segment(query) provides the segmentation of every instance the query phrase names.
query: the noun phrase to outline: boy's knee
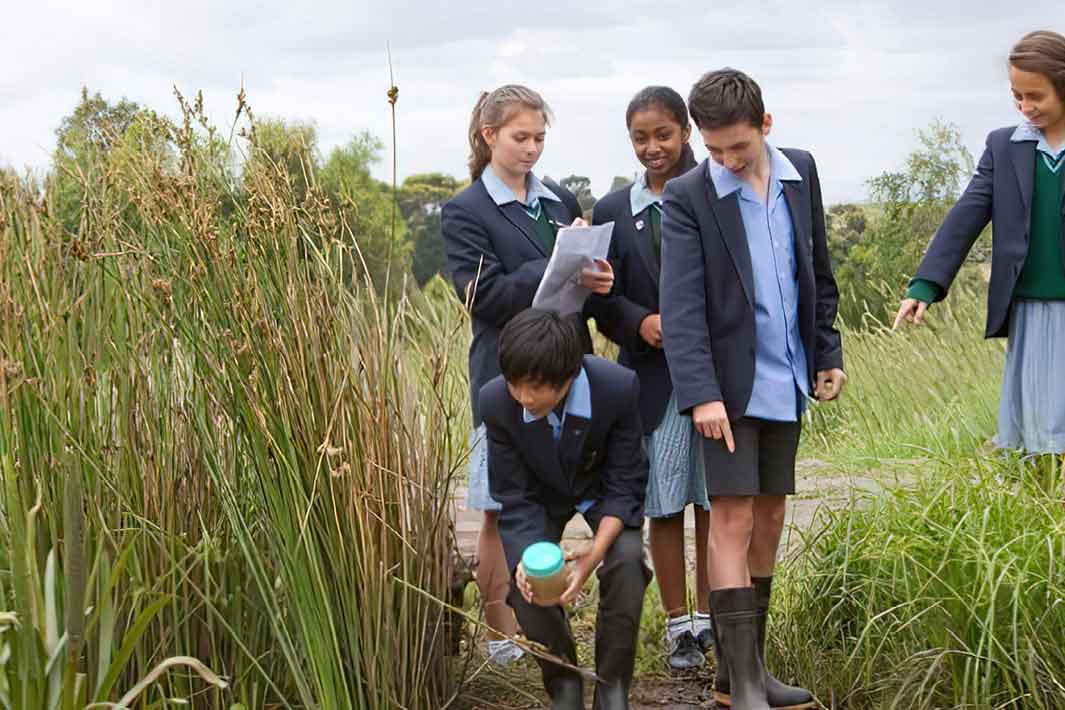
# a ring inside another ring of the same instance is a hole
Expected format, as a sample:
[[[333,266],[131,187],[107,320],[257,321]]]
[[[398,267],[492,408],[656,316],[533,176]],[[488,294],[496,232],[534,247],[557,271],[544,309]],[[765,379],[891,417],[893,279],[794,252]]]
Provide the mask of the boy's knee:
[[[626,584],[635,583],[641,583],[645,585],[650,581],[651,572],[645,561],[644,549],[641,530],[633,528],[626,528],[621,532],[608,551],[600,568],[599,575],[604,582],[609,577],[623,577]]]
[[[715,500],[712,514],[710,518],[712,530],[726,531],[733,534],[748,533],[753,529],[755,516],[753,497],[735,497]]]

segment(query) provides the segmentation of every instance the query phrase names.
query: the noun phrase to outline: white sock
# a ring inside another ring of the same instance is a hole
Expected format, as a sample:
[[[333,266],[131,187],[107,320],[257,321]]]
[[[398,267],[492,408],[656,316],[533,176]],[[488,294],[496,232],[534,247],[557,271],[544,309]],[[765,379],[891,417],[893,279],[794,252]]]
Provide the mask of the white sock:
[[[704,630],[708,630],[712,628],[711,616],[709,614],[700,612],[695,612],[692,617],[693,633],[697,635]]]
[[[690,615],[685,614],[668,620],[666,627],[666,637],[670,642],[685,632],[692,632],[692,619]]]

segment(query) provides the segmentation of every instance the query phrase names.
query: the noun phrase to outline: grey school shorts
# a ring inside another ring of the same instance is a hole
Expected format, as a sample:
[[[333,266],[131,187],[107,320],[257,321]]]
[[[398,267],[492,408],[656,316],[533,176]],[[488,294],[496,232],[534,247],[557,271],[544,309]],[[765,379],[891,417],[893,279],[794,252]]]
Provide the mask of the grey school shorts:
[[[705,473],[708,496],[789,495],[795,493],[795,463],[802,422],[781,422],[743,417],[731,423],[736,452],[730,454],[724,441],[705,437],[701,446],[697,446],[697,464],[699,457]]]

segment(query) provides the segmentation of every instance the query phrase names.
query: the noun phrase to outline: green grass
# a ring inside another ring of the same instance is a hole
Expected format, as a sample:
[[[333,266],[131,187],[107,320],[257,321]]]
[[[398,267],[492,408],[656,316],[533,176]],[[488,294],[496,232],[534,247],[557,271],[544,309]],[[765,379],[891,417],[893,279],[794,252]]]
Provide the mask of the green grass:
[[[464,423],[448,403],[458,399],[447,348],[461,320],[444,327],[430,309],[403,298],[382,302],[357,269],[359,233],[338,240],[334,221],[314,192],[299,202],[283,172],[260,160],[237,181],[230,176],[231,151],[194,126],[203,118],[190,109],[182,126],[146,117],[140,131],[79,178],[84,197],[78,230],[71,232],[57,217],[52,187],[0,179],[0,460],[4,481],[0,512],[0,708],[65,708],[123,700],[137,707],[160,707],[182,698],[197,707],[415,708],[443,706],[461,680],[448,665],[449,616],[432,598],[447,599],[454,570],[448,501]]]

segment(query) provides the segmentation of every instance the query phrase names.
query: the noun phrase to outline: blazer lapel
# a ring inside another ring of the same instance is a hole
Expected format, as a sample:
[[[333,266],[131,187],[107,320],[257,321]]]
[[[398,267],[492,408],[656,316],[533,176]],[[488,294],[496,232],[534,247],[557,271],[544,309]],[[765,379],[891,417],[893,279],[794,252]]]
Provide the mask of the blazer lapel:
[[[549,256],[544,246],[533,234],[531,230],[531,221],[523,206],[518,201],[513,201],[499,207],[504,217],[514,225],[525,237],[542,256]]]
[[[711,207],[717,221],[720,233],[740,277],[744,292],[749,304],[754,305],[754,293],[753,270],[749,248],[738,202],[739,198],[737,191],[718,199],[709,171],[709,161],[707,161],[704,179]]]
[[[812,224],[808,221],[810,203],[802,182],[796,181],[782,181],[785,197],[792,219],[797,262],[800,269],[804,269],[807,264],[812,264]]]
[[[563,472],[558,453],[559,449],[552,435],[551,427],[546,418],[542,418],[531,422],[523,422],[522,434],[527,444],[524,448],[530,457],[537,460],[536,471],[549,471],[553,473],[557,481],[568,484],[566,477]]]
[[[564,473],[570,484],[580,473],[578,469],[581,459],[585,441],[591,425],[590,419],[567,413],[558,444],[559,457]]]
[[[569,226],[573,220],[569,215],[569,210],[561,201],[557,201],[545,199],[541,199],[540,204],[545,210],[550,220],[554,222],[556,227],[560,229],[559,224]]]
[[[1035,143],[1031,141],[1010,142],[1010,156],[1014,171],[1017,177],[1025,212],[1025,226],[1030,222],[1032,197],[1034,188],[1035,154]]]
[[[659,286],[660,262],[654,248],[652,230],[649,213],[652,208],[648,208],[632,218],[632,226],[636,235],[635,240],[636,248],[653,281],[656,288]],[[643,229],[636,228],[639,222],[643,222]]]

